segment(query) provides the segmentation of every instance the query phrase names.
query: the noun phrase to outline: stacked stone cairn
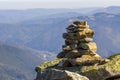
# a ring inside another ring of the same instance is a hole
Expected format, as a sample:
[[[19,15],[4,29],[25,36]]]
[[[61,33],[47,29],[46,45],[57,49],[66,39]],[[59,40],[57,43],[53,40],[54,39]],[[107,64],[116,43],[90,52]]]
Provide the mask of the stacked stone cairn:
[[[88,62],[86,63],[90,62],[90,63],[92,62],[101,60],[101,58],[97,53],[96,55],[97,50],[97,46],[95,42],[93,42],[94,32],[93,30],[89,28],[89,26],[86,21],[74,21],[73,23],[69,25],[66,29],[67,29],[67,32],[65,33],[63,33],[63,37],[65,40],[65,45],[62,46],[62,50],[64,50],[58,54],[57,57],[58,58],[67,58],[72,65],[81,65],[82,63],[83,61],[83,63]],[[66,65],[66,62],[65,63]]]
[[[67,32],[65,33],[63,33],[63,37],[65,40],[65,45],[62,46],[62,52],[61,52],[57,55],[57,59],[56,59],[52,61],[43,63],[34,69],[37,71],[37,75],[36,80],[89,80],[88,78],[90,78],[90,80],[99,80],[103,80],[103,77],[101,75],[103,72],[101,71],[107,72],[107,75],[105,76],[111,76],[109,75],[111,72],[109,73],[109,72],[105,70],[110,70],[110,72],[112,67],[110,67],[111,63],[108,66],[110,69],[103,69],[103,66],[100,67],[101,66],[97,67],[99,66],[97,65],[101,65],[111,60],[107,59],[103,59],[96,53],[97,51],[97,46],[95,42],[93,42],[94,32],[91,28],[90,30],[88,23],[84,21],[74,21],[72,24],[67,27]],[[115,72],[116,69],[114,68],[113,72]],[[81,74],[85,76],[78,75]],[[92,67],[87,67],[87,66],[91,66]],[[107,66],[104,66],[106,68]],[[94,73],[93,76],[92,73],[93,73]],[[102,74],[104,75],[106,73]],[[94,74],[95,74],[96,74],[95,77]],[[98,76],[97,78],[96,75]],[[83,71],[82,69],[83,67]],[[77,74],[78,73],[80,74]],[[99,74],[100,73],[100,76]],[[88,77],[85,77],[86,76]]]

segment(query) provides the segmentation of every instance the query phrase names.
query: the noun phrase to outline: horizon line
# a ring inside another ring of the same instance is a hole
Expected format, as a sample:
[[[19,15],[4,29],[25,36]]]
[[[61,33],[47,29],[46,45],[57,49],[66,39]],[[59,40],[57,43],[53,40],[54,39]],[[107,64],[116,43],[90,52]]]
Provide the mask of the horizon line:
[[[83,7],[79,8],[81,7],[77,8],[59,8],[61,7],[55,8],[54,7],[48,8],[36,8],[38,7],[34,8],[15,8],[17,9],[13,8],[2,8],[4,9],[0,8],[0,10],[29,10],[42,9],[52,9],[50,10],[54,9],[52,10],[59,9],[69,9],[74,10],[81,9],[94,8],[103,8],[116,7],[120,7],[119,5],[112,5],[110,6],[99,6],[87,7]]]

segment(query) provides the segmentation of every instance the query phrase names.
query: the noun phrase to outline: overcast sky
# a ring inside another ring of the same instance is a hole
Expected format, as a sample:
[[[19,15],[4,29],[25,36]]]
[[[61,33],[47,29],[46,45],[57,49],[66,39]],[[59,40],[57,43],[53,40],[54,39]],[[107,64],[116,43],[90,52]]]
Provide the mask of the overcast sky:
[[[0,9],[22,9],[37,8],[77,8],[92,7],[101,7],[116,6],[120,6],[120,0],[0,0]]]

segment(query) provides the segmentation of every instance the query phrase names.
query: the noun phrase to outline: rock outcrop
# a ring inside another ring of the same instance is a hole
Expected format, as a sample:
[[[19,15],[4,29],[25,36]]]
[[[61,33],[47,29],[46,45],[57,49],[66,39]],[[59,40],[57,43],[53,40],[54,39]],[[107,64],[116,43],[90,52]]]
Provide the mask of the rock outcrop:
[[[59,59],[54,60],[51,62],[44,63],[36,67],[36,69],[37,75],[36,80],[80,80],[78,79],[83,80],[87,80],[87,77],[90,80],[112,80],[116,79],[117,80],[118,78],[120,79],[120,54],[116,54],[118,55],[115,55],[109,58],[110,60],[110,61],[104,64],[99,65],[81,66],[83,65],[79,66],[67,67],[62,67],[58,66],[59,64],[57,63],[62,61]],[[81,77],[77,76],[80,78],[76,79],[78,78],[74,79],[75,78],[71,79],[64,79],[69,73],[65,72],[66,71],[71,72],[76,74],[72,76],[75,77],[75,75],[79,75],[78,74],[83,77]],[[48,76],[48,75],[49,73],[49,79],[45,79],[43,78]],[[51,79],[51,77],[54,78],[52,77],[57,77],[57,79]],[[44,64],[49,64],[49,66],[48,66]],[[51,63],[51,67],[49,67],[50,65]],[[61,79],[61,75],[62,77],[63,79]],[[52,74],[53,73],[55,74]],[[65,74],[67,75],[64,75]]]
[[[40,72],[38,71],[37,79],[35,80],[89,80],[87,77],[79,75],[79,74],[65,70],[52,69],[48,70],[50,69],[46,70],[41,74],[41,70]]]
[[[120,78],[120,67],[119,69],[120,63],[120,54],[113,55],[108,58],[109,59],[104,59],[96,53],[97,51],[97,46],[95,42],[93,42],[94,31],[90,29],[89,30],[89,25],[87,25],[87,22],[83,21],[76,21],[72,23],[74,24],[69,25],[67,29],[67,33],[65,33],[64,32],[63,37],[65,40],[65,45],[62,46],[63,51],[58,54],[56,59],[52,61],[48,62],[45,62],[36,67],[35,69],[37,73],[36,80],[107,80],[111,79],[111,80]]]

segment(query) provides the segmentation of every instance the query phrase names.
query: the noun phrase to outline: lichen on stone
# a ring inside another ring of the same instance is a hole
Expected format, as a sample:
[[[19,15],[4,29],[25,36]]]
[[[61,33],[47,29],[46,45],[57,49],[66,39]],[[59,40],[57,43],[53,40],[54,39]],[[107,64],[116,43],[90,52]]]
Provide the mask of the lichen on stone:
[[[58,58],[52,61],[46,62],[45,62],[41,64],[35,68],[36,71],[40,70],[44,70],[44,69],[52,67],[58,64],[62,59],[58,59]]]

